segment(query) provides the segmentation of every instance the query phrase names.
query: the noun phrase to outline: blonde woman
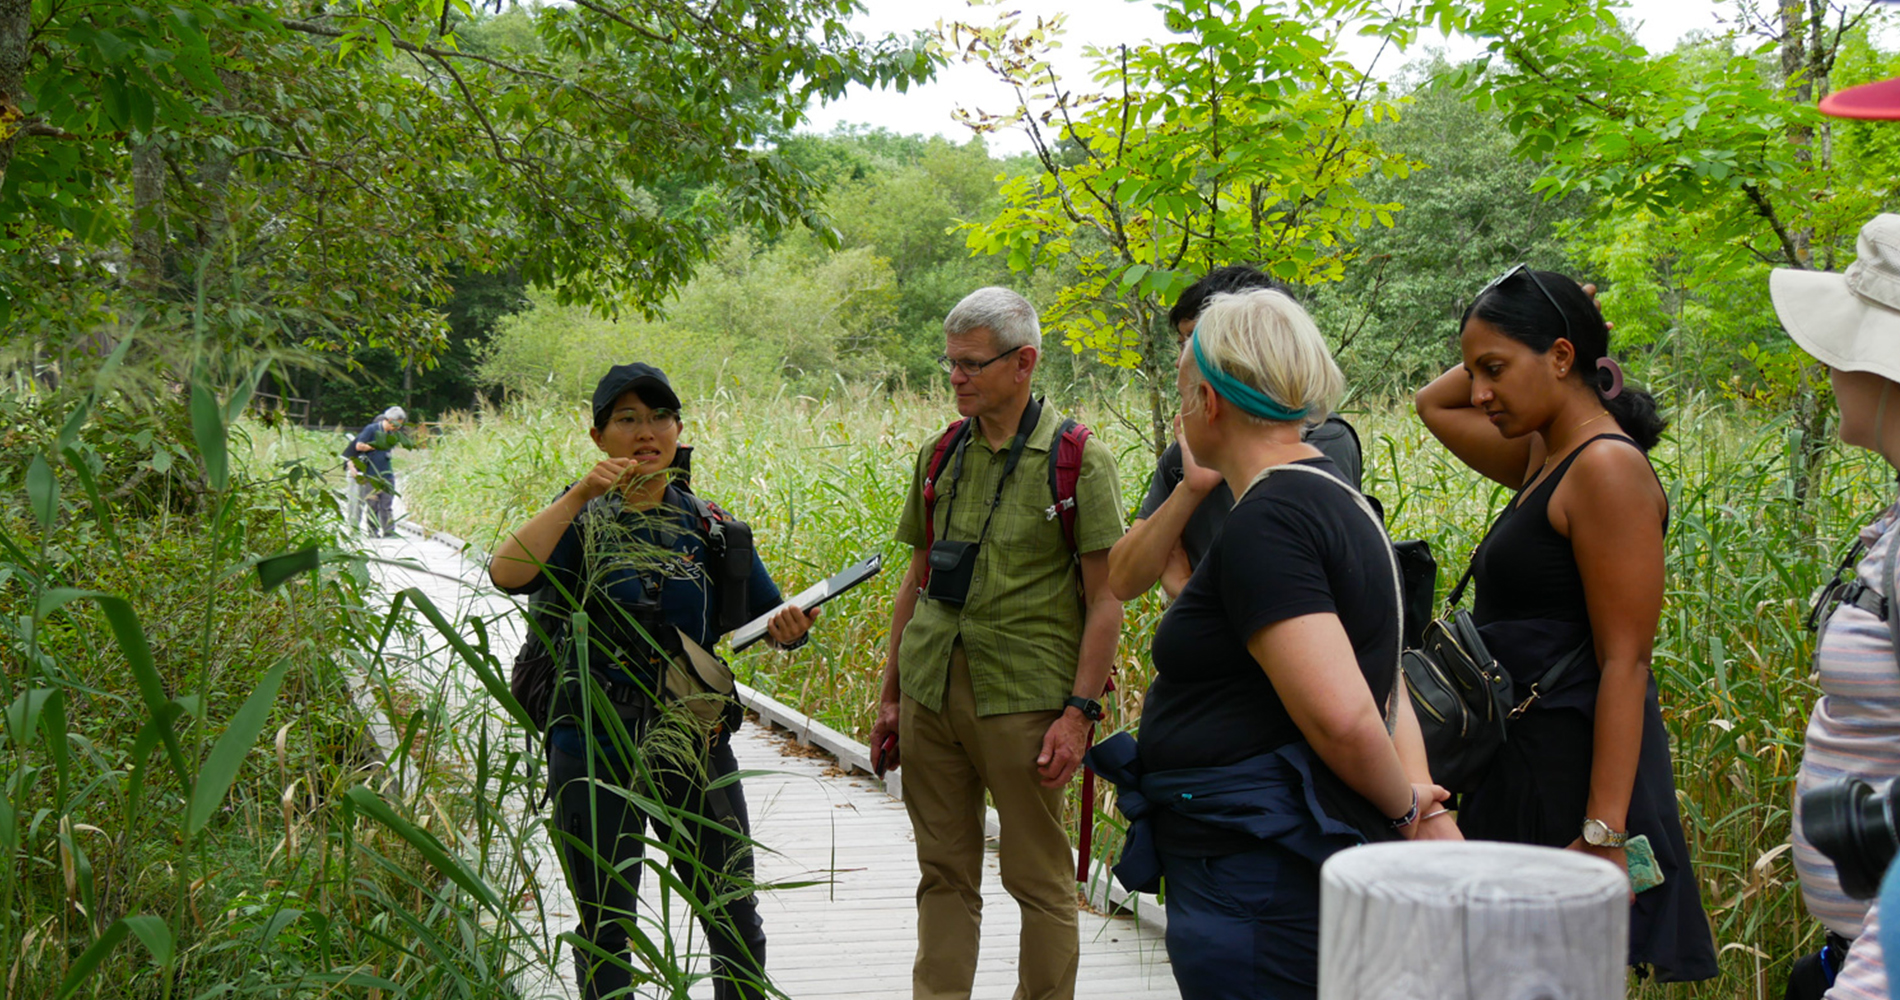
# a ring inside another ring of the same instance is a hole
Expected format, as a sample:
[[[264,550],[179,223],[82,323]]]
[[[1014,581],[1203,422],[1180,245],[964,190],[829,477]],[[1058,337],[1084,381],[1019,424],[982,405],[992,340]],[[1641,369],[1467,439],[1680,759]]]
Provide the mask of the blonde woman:
[[[1116,868],[1125,883],[1167,878],[1167,945],[1181,993],[1186,999],[1313,997],[1316,987],[1320,864],[1335,851],[1373,839],[1459,836],[1441,803],[1448,793],[1429,782],[1423,746],[1408,700],[1396,686],[1400,646],[1396,563],[1380,523],[1332,462],[1300,438],[1303,425],[1324,419],[1343,391],[1343,379],[1310,317],[1284,293],[1256,290],[1212,299],[1178,361],[1183,450],[1236,486],[1237,500],[1216,541],[1165,615],[1152,642],[1156,679],[1145,700],[1138,744],[1124,735],[1103,744],[1093,759],[1123,790],[1123,802],[1146,801],[1154,810],[1134,817],[1136,845]],[[1189,505],[1174,505],[1154,517],[1184,521]]]

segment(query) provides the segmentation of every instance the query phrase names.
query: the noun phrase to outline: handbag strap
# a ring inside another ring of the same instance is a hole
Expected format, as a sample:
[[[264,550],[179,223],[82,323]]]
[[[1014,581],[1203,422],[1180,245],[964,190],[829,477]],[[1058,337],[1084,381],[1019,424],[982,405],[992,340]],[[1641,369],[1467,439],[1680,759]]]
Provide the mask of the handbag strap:
[[[1448,611],[1458,605],[1473,576],[1477,551],[1475,546],[1467,563],[1467,567],[1448,597],[1446,607]]]
[[[1592,639],[1587,639],[1551,667],[1531,685],[1530,692],[1509,714],[1508,718],[1515,719],[1522,715],[1545,692],[1556,685],[1565,673],[1584,658],[1585,654],[1593,648]]]
[[[1337,477],[1321,469],[1308,465],[1290,463],[1270,466],[1260,471],[1236,498],[1243,498],[1256,486],[1274,473],[1283,470],[1293,470],[1317,476],[1345,491],[1370,521],[1382,540],[1391,572],[1395,602],[1394,622],[1402,623],[1404,618],[1402,577],[1397,557],[1380,516],[1374,511],[1361,492]],[[1389,735],[1395,732],[1397,720],[1393,710],[1397,693],[1401,686],[1403,643],[1402,639],[1394,644],[1397,648],[1393,659],[1391,680],[1382,713]]]

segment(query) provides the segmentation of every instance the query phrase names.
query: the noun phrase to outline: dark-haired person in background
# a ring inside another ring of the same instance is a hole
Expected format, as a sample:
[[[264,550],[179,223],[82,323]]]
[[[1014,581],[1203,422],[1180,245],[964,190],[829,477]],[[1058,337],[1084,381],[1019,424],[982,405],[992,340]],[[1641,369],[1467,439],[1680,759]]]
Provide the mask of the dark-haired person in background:
[[[1635,835],[1646,836],[1665,881],[1635,896],[1630,927],[1630,964],[1651,967],[1661,981],[1699,981],[1717,975],[1715,951],[1681,829],[1667,740],[1649,660],[1663,600],[1667,497],[1646,456],[1666,426],[1650,394],[1624,385],[1620,367],[1609,355],[1608,328],[1586,290],[1565,276],[1518,266],[1482,290],[1461,320],[1462,362],[1417,393],[1416,407],[1427,428],[1467,466],[1518,492],[1492,524],[1474,555],[1475,617],[1493,654],[1514,678],[1521,698],[1557,659],[1587,644],[1592,651],[1518,716],[1491,772],[1463,800],[1457,821],[1465,836],[1584,850],[1627,868],[1625,845]]]
[[[1109,554],[1109,587],[1119,600],[1133,601],[1159,581],[1170,600],[1177,596],[1213,543],[1235,501],[1232,491],[1217,472],[1197,464],[1178,434],[1161,456],[1141,507],[1128,531]],[[1207,301],[1217,294],[1263,289],[1280,292],[1297,301],[1290,288],[1255,268],[1238,265],[1217,268],[1183,292],[1168,316],[1181,346],[1185,345]],[[1332,461],[1347,482],[1358,489],[1362,478],[1362,457],[1359,439],[1350,424],[1337,414],[1330,414],[1325,420],[1306,426],[1302,439]],[[1179,535],[1166,535],[1150,522],[1166,502],[1190,506],[1194,510]]]

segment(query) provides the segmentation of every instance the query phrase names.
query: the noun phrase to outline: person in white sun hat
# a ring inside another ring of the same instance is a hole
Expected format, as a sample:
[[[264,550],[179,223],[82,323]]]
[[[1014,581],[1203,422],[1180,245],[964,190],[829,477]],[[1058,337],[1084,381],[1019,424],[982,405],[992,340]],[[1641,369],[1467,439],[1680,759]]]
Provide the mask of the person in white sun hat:
[[[1888,985],[1877,929],[1877,907],[1842,888],[1855,883],[1809,838],[1822,824],[1812,799],[1804,810],[1805,792],[1848,777],[1882,786],[1900,773],[1900,671],[1887,610],[1895,589],[1896,508],[1890,507],[1861,532],[1834,580],[1817,599],[1808,623],[1818,629],[1814,665],[1822,692],[1810,718],[1795,788],[1792,833],[1794,859],[1806,906],[1828,931],[1824,950],[1796,961],[1787,993],[1788,998],[1826,997],[1832,1000],[1886,1000]],[[1900,268],[1900,215],[1882,214],[1867,223],[1858,236],[1858,259],[1843,274],[1778,268],[1770,274],[1771,295],[1781,323],[1795,343],[1827,367],[1840,413],[1839,434],[1844,443],[1878,452],[1893,467],[1900,463]]]

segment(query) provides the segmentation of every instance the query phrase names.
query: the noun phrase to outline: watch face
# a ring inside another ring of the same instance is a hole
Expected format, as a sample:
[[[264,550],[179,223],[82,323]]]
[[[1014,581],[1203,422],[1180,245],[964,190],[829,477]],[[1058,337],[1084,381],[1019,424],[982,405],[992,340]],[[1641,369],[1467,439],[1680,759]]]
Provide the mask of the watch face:
[[[1583,840],[1592,846],[1605,846],[1609,839],[1609,830],[1606,823],[1594,819],[1585,820],[1582,832]]]

